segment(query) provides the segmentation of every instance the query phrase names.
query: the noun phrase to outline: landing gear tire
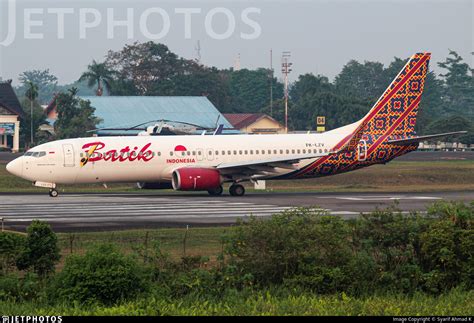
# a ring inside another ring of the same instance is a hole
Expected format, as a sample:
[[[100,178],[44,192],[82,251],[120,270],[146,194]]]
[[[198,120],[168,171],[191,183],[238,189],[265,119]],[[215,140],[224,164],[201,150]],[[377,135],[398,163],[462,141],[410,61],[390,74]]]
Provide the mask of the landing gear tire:
[[[52,189],[49,191],[49,195],[50,197],[54,197],[54,198],[58,196],[59,194],[57,190],[56,189]]]
[[[218,196],[222,195],[223,191],[223,187],[222,186],[218,186],[220,187],[210,190],[208,190],[209,195],[214,196]]]
[[[243,196],[245,194],[245,190],[244,186],[243,186],[239,184],[235,184],[231,186],[230,187],[229,191],[231,196]]]

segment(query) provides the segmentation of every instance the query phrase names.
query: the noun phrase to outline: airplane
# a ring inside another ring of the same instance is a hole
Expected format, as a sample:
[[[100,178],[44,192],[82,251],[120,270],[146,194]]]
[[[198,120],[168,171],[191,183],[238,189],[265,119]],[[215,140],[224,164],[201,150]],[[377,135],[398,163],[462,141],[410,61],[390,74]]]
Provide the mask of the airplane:
[[[139,182],[143,188],[170,189],[181,191],[207,191],[212,197],[223,194],[223,183],[230,183],[230,196],[242,196],[246,193],[242,182],[256,182],[260,180],[301,179],[333,175],[348,172],[372,165],[386,163],[397,157],[416,150],[421,141],[467,132],[464,131],[424,136],[417,136],[414,130],[431,54],[426,52],[413,55],[367,114],[360,121],[323,133],[305,134],[183,136],[150,136],[96,137],[59,140],[43,144],[33,148],[7,165],[7,169],[10,173],[33,182],[36,187],[49,188],[50,197],[58,197],[57,185],[72,184],[124,182]]]

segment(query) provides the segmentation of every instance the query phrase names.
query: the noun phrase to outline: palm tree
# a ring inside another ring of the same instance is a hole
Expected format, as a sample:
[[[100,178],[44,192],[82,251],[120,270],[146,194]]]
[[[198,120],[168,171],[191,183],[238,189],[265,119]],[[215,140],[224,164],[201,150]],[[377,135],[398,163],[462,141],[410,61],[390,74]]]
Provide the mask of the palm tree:
[[[92,64],[88,66],[88,70],[81,75],[79,81],[88,80],[88,86],[91,88],[97,85],[97,89],[96,94],[98,96],[102,96],[103,92],[103,84],[110,93],[111,87],[111,83],[114,78],[113,78],[116,73],[112,70],[108,69],[105,63],[97,63],[94,59]]]
[[[34,102],[38,96],[38,89],[37,85],[30,81],[28,81],[28,88],[25,94],[25,96],[29,99],[30,103],[30,114],[31,112],[30,119],[31,128],[30,131],[30,145],[33,145],[34,136],[33,129],[33,108]]]

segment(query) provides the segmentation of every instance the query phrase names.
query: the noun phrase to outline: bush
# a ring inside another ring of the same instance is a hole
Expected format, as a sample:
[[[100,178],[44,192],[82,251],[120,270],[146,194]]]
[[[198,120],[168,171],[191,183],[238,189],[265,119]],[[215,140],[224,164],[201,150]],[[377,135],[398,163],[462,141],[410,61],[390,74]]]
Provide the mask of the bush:
[[[48,224],[41,221],[35,220],[27,227],[27,235],[24,248],[17,262],[18,269],[22,270],[30,268],[33,268],[34,272],[41,276],[44,277],[54,272],[55,265],[60,259],[59,249],[57,245],[57,237]]]
[[[17,274],[9,274],[0,276],[0,300],[5,301],[16,301],[18,302],[31,300],[37,298],[42,292],[42,287],[38,279],[38,275],[31,273],[29,273],[21,277]]]
[[[324,293],[334,292],[343,289],[350,282],[350,278],[345,274],[348,270],[347,265],[352,259],[352,251],[350,239],[350,228],[347,222],[338,217],[329,216],[323,212],[315,212],[309,209],[297,209],[275,215],[270,219],[266,220],[253,217],[246,223],[241,222],[229,238],[229,247],[227,251],[231,258],[231,262],[239,268],[242,273],[251,275],[259,285],[265,286],[284,283],[289,286],[303,286]]]
[[[369,282],[375,288],[404,292],[412,292],[420,288],[422,281],[422,273],[420,265],[420,257],[421,249],[420,234],[427,230],[429,220],[417,214],[405,215],[394,207],[383,210],[377,210],[369,214],[364,214],[358,219],[354,221],[354,229],[353,239],[355,247],[360,252],[367,253],[368,262],[372,261],[377,273],[371,272],[371,276],[365,277],[365,281]],[[361,264],[357,264],[353,269],[357,271]]]
[[[324,213],[316,213],[309,209],[298,209],[275,215],[267,220],[252,218],[246,223],[241,222],[229,237],[227,252],[230,256],[230,265],[237,277],[233,282],[243,282],[243,277],[251,277],[250,285],[265,287],[284,284],[288,289],[302,288],[320,293],[344,292],[357,295],[371,293],[375,291],[413,293],[419,290],[426,290],[437,293],[459,286],[471,289],[474,284],[474,245],[473,216],[474,204],[468,205],[456,202],[452,203],[442,202],[429,207],[428,216],[414,214],[404,215],[394,207],[364,215],[355,220],[347,221],[337,217],[328,216]]]
[[[24,248],[25,241],[25,237],[21,235],[7,232],[0,232],[0,270],[4,275],[8,273],[15,266],[18,259],[18,256]]]
[[[133,257],[122,254],[112,245],[101,245],[83,255],[72,255],[67,258],[64,268],[61,273],[57,274],[55,286],[50,292],[53,298],[57,298],[68,301],[76,301],[88,303],[98,302],[105,304],[113,304],[121,300],[131,299],[146,291],[150,281],[145,268],[140,266]]]
[[[429,229],[421,235],[422,249],[422,258],[425,272],[426,289],[431,292],[438,293],[444,290],[452,288],[460,284],[464,284],[468,288],[474,287],[474,233],[473,229],[474,217],[474,204],[466,205],[460,202],[455,202],[449,203],[443,202],[439,202],[428,208],[428,214],[439,219],[430,224]]]

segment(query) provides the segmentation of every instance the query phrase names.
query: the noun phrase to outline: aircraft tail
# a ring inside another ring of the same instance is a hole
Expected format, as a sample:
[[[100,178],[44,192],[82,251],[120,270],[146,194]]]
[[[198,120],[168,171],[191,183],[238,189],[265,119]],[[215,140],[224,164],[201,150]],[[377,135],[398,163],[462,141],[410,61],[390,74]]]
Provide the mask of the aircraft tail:
[[[412,56],[400,72],[385,91],[369,112],[360,122],[357,128],[351,133],[350,138],[343,149],[355,149],[364,134],[376,136],[386,136],[392,138],[412,136],[415,134],[414,128],[415,128],[418,109],[425,83],[431,53],[418,53]]]

